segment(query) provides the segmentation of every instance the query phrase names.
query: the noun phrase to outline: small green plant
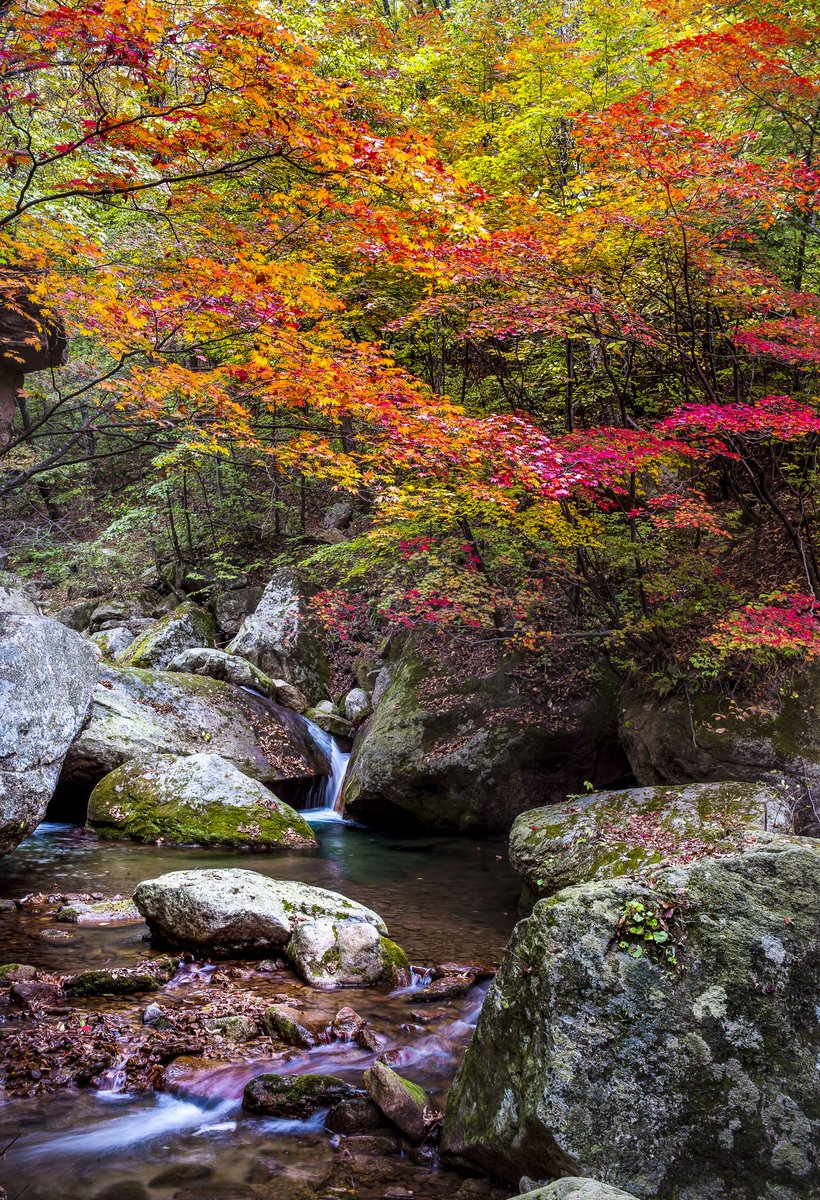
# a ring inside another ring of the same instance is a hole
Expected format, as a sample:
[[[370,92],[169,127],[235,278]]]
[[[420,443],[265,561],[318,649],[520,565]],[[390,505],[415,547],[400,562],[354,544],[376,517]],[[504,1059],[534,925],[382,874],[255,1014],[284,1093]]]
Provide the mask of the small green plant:
[[[671,934],[670,926],[675,914],[675,906],[670,904],[663,908],[655,908],[636,898],[625,903],[623,912],[616,927],[617,946],[635,959],[646,957],[660,958],[666,964],[675,970],[679,970],[678,948]]]

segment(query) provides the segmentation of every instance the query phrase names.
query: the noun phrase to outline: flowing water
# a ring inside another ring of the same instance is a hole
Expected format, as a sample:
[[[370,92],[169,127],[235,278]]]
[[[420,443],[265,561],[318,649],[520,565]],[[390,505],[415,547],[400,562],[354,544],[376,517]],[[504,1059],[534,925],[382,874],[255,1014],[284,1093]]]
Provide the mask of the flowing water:
[[[96,1090],[66,1092],[41,1099],[5,1101],[0,1115],[0,1181],[12,1196],[35,1200],[296,1200],[313,1196],[381,1197],[392,1185],[405,1185],[419,1197],[450,1196],[459,1182],[423,1157],[362,1159],[323,1128],[324,1113],[306,1122],[264,1120],[241,1112],[242,1086],[261,1070],[335,1073],[360,1087],[362,1072],[375,1056],[353,1044],[330,1041],[311,1050],[278,1050],[266,1059],[206,1065],[168,1091],[129,1095],[122,1090],[130,1046],[127,1035],[120,1044],[121,1055]],[[333,764],[334,773],[305,814],[316,823],[319,849],[266,854],[226,852],[98,841],[74,826],[45,825],[0,864],[0,898],[35,892],[93,891],[129,895],[138,881],[170,870],[204,866],[238,866],[330,888],[376,909],[419,969],[413,987],[424,983],[428,966],[448,960],[497,961],[516,919],[517,883],[506,861],[504,843],[443,837],[397,838],[326,819],[333,813],[345,763],[318,732],[310,731]],[[285,970],[266,976],[250,964],[241,964],[242,986],[263,998],[282,991],[301,999],[312,1022],[328,1023],[341,1005],[353,1005],[379,1035],[379,1053],[427,1089],[433,1105],[441,1105],[479,1010],[484,987],[439,1007],[431,1020],[418,1018],[411,989],[388,994],[384,989],[311,990]],[[138,922],[103,928],[56,925],[52,916],[19,910],[0,914],[0,961],[26,962],[53,972],[134,963],[151,954],[145,926]],[[215,985],[212,967],[188,962],[163,992],[161,1002],[193,1007],[206,1005]],[[130,1012],[137,1034],[144,998],[79,1003]],[[364,1160],[368,1170],[352,1182],[346,1171],[359,1170]]]

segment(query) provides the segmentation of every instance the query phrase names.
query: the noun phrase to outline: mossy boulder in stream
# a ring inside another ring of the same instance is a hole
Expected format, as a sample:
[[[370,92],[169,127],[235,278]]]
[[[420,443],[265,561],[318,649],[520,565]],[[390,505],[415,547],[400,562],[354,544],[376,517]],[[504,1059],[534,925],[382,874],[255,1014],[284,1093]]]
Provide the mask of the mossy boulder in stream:
[[[88,721],[67,754],[60,783],[65,785],[94,784],[126,761],[144,759],[158,753],[188,755],[209,751],[219,754],[248,776],[273,785],[281,781],[311,780],[324,766],[312,752],[306,740],[297,738],[273,713],[262,712],[252,699],[229,684],[206,677],[102,665]]]
[[[787,826],[785,805],[773,790],[759,785],[739,783],[717,783],[670,787],[636,788],[577,796],[563,804],[533,809],[518,816],[510,833],[510,863],[524,879],[529,898],[550,895],[567,886],[655,869],[665,863],[736,851],[758,832]]]
[[[155,938],[171,945],[206,950],[212,953],[250,952],[260,954],[284,947],[297,925],[318,918],[360,921],[372,925],[382,934],[388,933],[385,924],[375,912],[335,892],[294,881],[276,880],[255,872],[242,869],[203,868],[173,872],[139,883],[134,894],[134,900]]]
[[[288,957],[301,977],[312,986],[326,988],[345,986],[369,986],[381,983],[391,986],[404,986],[410,983],[410,964],[403,950],[371,924],[353,920],[338,920],[324,918],[301,923],[296,927],[288,947]]]
[[[417,826],[474,833],[508,828],[516,814],[532,806],[533,798],[563,799],[568,791],[581,789],[585,778],[607,787],[622,775],[625,763],[615,745],[615,704],[595,678],[568,674],[563,691],[539,678],[527,674],[526,663],[492,646],[471,651],[436,641],[408,643],[391,658],[373,694],[374,711],[357,733],[342,793],[342,810],[351,818],[386,827]]]
[[[820,1034],[815,1011],[820,980],[820,843],[763,834],[746,852],[653,872],[652,883],[621,877],[568,888],[536,904],[531,916],[518,924],[487,997],[448,1102],[442,1146],[452,1161],[515,1181],[524,1174],[537,1179],[586,1174],[647,1200],[709,1200],[731,1196],[733,1200],[806,1200],[815,1195],[820,1147],[820,1085],[816,1071]]]
[[[104,778],[93,790],[88,807],[88,827],[99,836],[178,845],[191,844],[265,849],[311,847],[317,845],[313,831],[303,818],[264,786],[215,753],[201,753],[188,756],[158,755],[126,763]]]
[[[364,1073],[364,1082],[367,1093],[383,1114],[399,1128],[411,1141],[418,1142],[423,1140],[427,1132],[425,1113],[427,1102],[426,1092],[417,1084],[406,1079],[384,1063],[377,1061]]]
[[[65,993],[73,997],[91,997],[109,995],[130,995],[156,991],[171,979],[177,968],[176,961],[168,957],[145,962],[130,968],[93,969],[80,972],[65,980],[63,986]]]
[[[242,1107],[252,1112],[280,1118],[303,1119],[320,1109],[327,1108],[357,1095],[356,1089],[336,1076],[319,1074],[286,1075],[262,1074],[249,1082],[244,1089]]]
[[[217,632],[213,619],[207,611],[194,603],[187,601],[165,615],[133,643],[119,661],[124,665],[155,670],[164,669],[180,651],[195,647],[209,647],[214,645]]]
[[[799,666],[782,684],[774,699],[764,697],[732,698],[703,692],[690,698],[675,695],[663,700],[629,691],[621,699],[619,716],[621,739],[638,783],[647,784],[732,780],[762,782],[778,788],[793,809],[796,831],[813,836],[820,836],[820,663],[816,661]]]

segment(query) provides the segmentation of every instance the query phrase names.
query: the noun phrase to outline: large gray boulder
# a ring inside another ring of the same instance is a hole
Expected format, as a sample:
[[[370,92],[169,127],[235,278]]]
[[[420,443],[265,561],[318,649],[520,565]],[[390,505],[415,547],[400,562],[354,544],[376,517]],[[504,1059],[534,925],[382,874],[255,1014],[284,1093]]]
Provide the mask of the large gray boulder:
[[[613,1187],[595,1180],[579,1177],[565,1177],[514,1198],[514,1200],[636,1200],[636,1198],[618,1188]]]
[[[516,1181],[523,1174],[539,1179],[587,1174],[642,1198],[809,1200],[816,1192],[820,1135],[820,1085],[816,1070],[820,1033],[815,1011],[820,980],[820,843],[760,834],[762,840],[747,852],[660,871],[648,883],[620,877],[566,889],[537,903],[531,916],[517,925],[449,1098],[443,1136],[443,1150],[453,1161]]]
[[[89,719],[67,756],[62,779],[66,784],[95,783],[125,762],[159,753],[185,755],[211,750],[251,777],[272,785],[290,780],[310,780],[325,767],[323,761],[311,753],[308,742],[298,739],[270,713],[258,711],[231,685],[204,677],[102,665]]]
[[[360,921],[371,925],[382,934],[388,933],[384,923],[375,912],[334,892],[293,881],[276,880],[249,870],[215,868],[172,872],[138,884],[133,898],[155,937],[169,945],[206,950],[213,953],[245,951],[259,953],[283,948],[299,923],[320,918]]]
[[[283,679],[296,685],[314,705],[326,695],[330,674],[327,648],[307,610],[305,590],[296,573],[287,567],[276,572],[267,586],[255,611],[245,619],[236,635],[228,645],[227,650],[250,661],[271,677]]]
[[[37,607],[21,589],[13,586],[0,584],[0,618],[9,615],[20,615],[36,617],[40,615]]]
[[[619,716],[621,739],[637,781],[646,784],[737,780],[766,783],[778,788],[793,808],[796,830],[814,836],[820,836],[820,662],[802,665],[782,685],[775,700],[764,702],[753,697],[746,701],[705,693],[690,697],[673,696],[664,700],[630,691],[622,697]]]
[[[176,655],[167,665],[168,671],[203,675],[228,682],[236,686],[251,689],[284,706],[300,713],[307,709],[308,703],[303,693],[294,685],[284,680],[271,678],[253,664],[238,655],[213,648],[198,647],[185,650]]]
[[[195,647],[212,647],[216,639],[216,628],[213,619],[206,610],[191,602],[185,602],[161,618],[136,640],[120,658],[121,664],[146,669],[164,669],[181,651]]]
[[[188,756],[156,755],[123,764],[97,784],[88,802],[88,827],[102,837],[179,845],[229,846],[262,849],[315,847],[316,839],[305,819],[277,797],[260,782],[245,775],[235,766],[215,753],[199,753]]]
[[[342,807],[348,817],[383,826],[415,825],[469,833],[507,829],[517,814],[531,807],[534,799],[559,800],[588,780],[605,787],[615,782],[625,771],[616,743],[615,707],[599,684],[582,676],[546,701],[535,678],[528,678],[524,662],[514,658],[501,658],[489,647],[471,656],[467,649],[439,643],[420,647],[412,643],[405,646],[377,682],[373,697],[375,712],[357,733],[342,793]]]
[[[94,649],[82,636],[51,619],[21,613],[0,616],[0,854],[16,847],[41,821],[54,791],[66,753],[87,714],[97,677],[97,658]]]
[[[101,657],[107,661],[113,662],[134,644],[135,639],[133,633],[125,626],[115,626],[90,635],[90,640],[99,648]]]
[[[404,952],[373,925],[362,921],[324,917],[302,923],[296,927],[288,947],[288,957],[301,977],[311,986],[326,988],[346,986],[370,986],[382,983],[394,987],[410,984],[410,964]]]
[[[761,831],[789,828],[783,799],[771,788],[745,783],[715,783],[666,787],[634,788],[574,797],[562,804],[529,810],[515,820],[510,835],[510,863],[525,881],[529,898],[551,895],[562,888],[593,880],[644,873],[675,861],[692,860],[708,855],[737,852]]]

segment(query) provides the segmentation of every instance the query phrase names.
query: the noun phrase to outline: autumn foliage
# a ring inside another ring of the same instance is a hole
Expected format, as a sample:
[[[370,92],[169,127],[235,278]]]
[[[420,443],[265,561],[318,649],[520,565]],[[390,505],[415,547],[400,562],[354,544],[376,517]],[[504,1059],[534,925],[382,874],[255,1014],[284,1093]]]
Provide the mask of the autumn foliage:
[[[0,494],[70,478],[64,472],[98,456],[136,455],[165,481],[229,467],[269,494],[281,535],[283,506],[299,504],[305,531],[305,488],[353,498],[361,515],[354,538],[315,555],[320,613],[333,629],[433,623],[542,650],[555,632],[551,595],[563,595],[579,636],[595,635],[616,669],[652,671],[668,682],[691,668],[714,673],[737,654],[815,654],[820,635],[816,492],[820,313],[817,243],[820,115],[816,14],[800,7],[597,1],[568,18],[560,4],[465,1],[442,9],[387,3],[381,13],[350,4],[274,9],[245,0],[220,5],[38,1],[3,10],[0,55],[3,135],[0,190],[1,282],[10,296],[22,277],[45,314],[67,322],[73,364],[64,376],[28,376],[28,409],[10,450]],[[229,541],[207,509],[214,548]]]

